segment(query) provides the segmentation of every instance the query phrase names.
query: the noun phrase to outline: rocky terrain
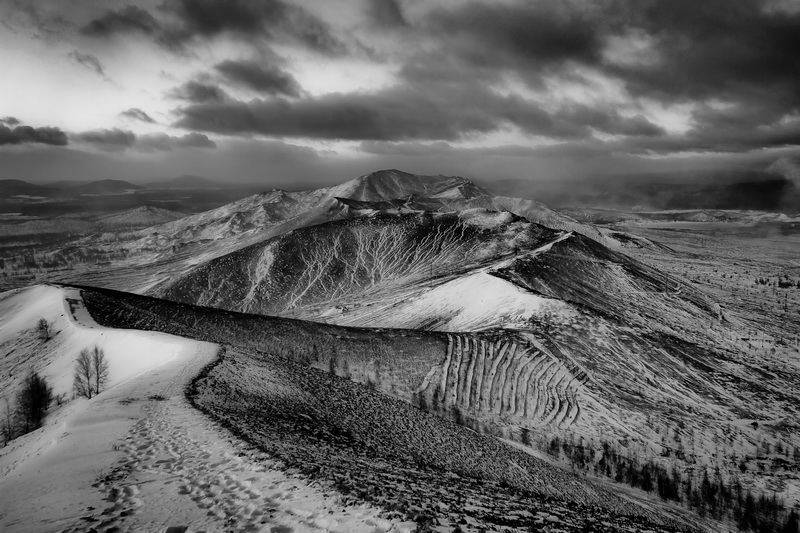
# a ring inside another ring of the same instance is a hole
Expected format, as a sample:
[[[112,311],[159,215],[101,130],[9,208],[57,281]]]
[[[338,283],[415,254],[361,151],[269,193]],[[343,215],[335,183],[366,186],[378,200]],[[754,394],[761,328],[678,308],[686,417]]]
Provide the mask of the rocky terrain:
[[[299,318],[343,325],[451,332],[447,348],[426,361],[424,385],[402,377],[386,381],[398,388],[385,390],[479,431],[543,450],[556,438],[596,449],[613,445],[628,460],[679,469],[685,481],[702,475],[703,469],[719,470],[721,483],[743,483],[754,491],[770,491],[766,478],[739,465],[758,455],[764,441],[793,453],[800,443],[793,421],[800,413],[800,399],[790,392],[800,384],[796,353],[766,372],[753,369],[751,352],[742,345],[738,333],[747,322],[746,316],[727,308],[717,295],[686,281],[682,273],[665,273],[650,257],[678,258],[672,249],[646,237],[627,238],[630,228],[612,228],[601,243],[576,231],[553,230],[512,214],[473,209],[454,214],[414,210],[404,202],[365,203],[360,200],[350,218],[297,229],[200,264],[155,290],[167,299],[239,311]],[[798,480],[789,475],[781,477],[780,493],[797,504]],[[354,370],[364,365],[351,361],[339,373],[360,382],[378,381]],[[436,200],[414,199],[412,206],[436,205]]]
[[[275,459],[286,470],[341,496],[345,505],[362,501],[379,508],[390,529],[412,520],[422,530],[652,530],[748,528],[775,532],[792,526],[792,508],[800,504],[800,396],[800,356],[796,307],[800,275],[793,264],[791,218],[719,211],[628,214],[584,209],[561,215],[533,201],[500,197],[462,178],[378,171],[335,187],[302,192],[268,191],[213,210],[144,229],[74,241],[73,254],[94,246],[111,260],[52,277],[76,282],[52,290],[69,292],[69,309],[82,309],[110,340],[157,332],[220,346],[221,354],[190,387],[190,401],[229,432]],[[30,364],[59,378],[57,393],[69,392],[69,353],[95,333],[56,337],[42,353],[31,308],[27,333],[0,332],[0,346],[6,353],[0,384],[13,390]],[[182,494],[227,519],[258,527],[240,507],[216,505],[205,491],[188,488]],[[142,457],[155,473],[162,457]],[[748,255],[760,238],[764,257]]]
[[[565,527],[597,531],[635,531],[645,526],[664,531],[686,528],[685,517],[665,520],[662,514],[632,505],[580,476],[571,475],[522,451],[415,408],[378,391],[396,390],[390,379],[398,370],[390,368],[374,378],[381,382],[364,388],[332,373],[334,362],[328,361],[327,371],[316,368],[322,361],[312,360],[303,347],[312,338],[301,334],[307,323],[228,313],[117,293],[84,289],[82,295],[95,320],[107,326],[153,329],[176,333],[193,329],[201,339],[214,339],[229,347],[223,357],[196,380],[189,394],[193,402],[242,437],[309,476],[325,479],[344,494],[379,505],[401,517],[413,519],[426,530],[459,525],[466,530],[535,528],[542,529]],[[372,338],[369,331],[330,326],[314,335],[321,340],[330,335],[330,349],[348,355],[353,344]],[[391,347],[391,338],[402,339],[411,332],[385,331],[376,340]],[[359,375],[358,354],[337,362]],[[241,334],[245,330],[263,330],[265,336]],[[398,366],[406,362],[386,357]],[[267,338],[280,336],[280,343]]]

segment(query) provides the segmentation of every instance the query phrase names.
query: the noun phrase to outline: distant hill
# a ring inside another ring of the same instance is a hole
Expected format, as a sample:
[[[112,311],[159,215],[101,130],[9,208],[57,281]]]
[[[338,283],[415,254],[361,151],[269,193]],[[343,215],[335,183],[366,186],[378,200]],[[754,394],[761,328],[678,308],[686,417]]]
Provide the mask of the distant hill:
[[[92,183],[92,180],[56,180],[58,181],[48,182],[46,186],[59,189],[66,189],[89,184]]]
[[[72,195],[95,195],[118,194],[124,193],[128,191],[134,191],[143,189],[143,187],[129,182],[120,180],[106,179],[72,187],[66,190]]]
[[[140,228],[148,227],[169,222],[185,217],[187,214],[151,206],[143,206],[135,209],[102,217],[98,222],[103,226],[109,228],[135,227]]]
[[[201,176],[191,175],[183,175],[175,178],[151,182],[144,186],[149,189],[213,189],[220,188],[222,184],[207,178]]]
[[[0,198],[9,198],[20,195],[29,196],[38,196],[47,197],[52,195],[55,191],[50,187],[30,183],[22,180],[13,179],[0,180]]]

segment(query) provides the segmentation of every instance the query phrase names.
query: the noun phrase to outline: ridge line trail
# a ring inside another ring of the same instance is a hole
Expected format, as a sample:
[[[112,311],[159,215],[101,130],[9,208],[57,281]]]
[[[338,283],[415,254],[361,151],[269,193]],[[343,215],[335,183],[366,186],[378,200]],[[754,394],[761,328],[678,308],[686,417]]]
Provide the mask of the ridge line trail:
[[[353,504],[345,506],[336,492],[285,471],[283,464],[237,439],[190,404],[183,391],[200,370],[216,358],[219,346],[154,332],[138,332],[145,336],[165,343],[171,351],[157,365],[113,385],[90,400],[81,399],[70,402],[44,428],[25,437],[33,440],[20,447],[21,457],[0,457],[0,461],[16,459],[9,474],[0,478],[0,532],[32,531],[57,532],[165,531],[170,527],[188,527],[190,531],[313,531],[394,532],[407,531],[409,526],[380,518],[382,510],[372,506]],[[64,290],[64,306],[73,325],[109,335],[118,330],[101,327],[90,318],[77,291]],[[46,441],[47,445],[27,453],[28,445]]]

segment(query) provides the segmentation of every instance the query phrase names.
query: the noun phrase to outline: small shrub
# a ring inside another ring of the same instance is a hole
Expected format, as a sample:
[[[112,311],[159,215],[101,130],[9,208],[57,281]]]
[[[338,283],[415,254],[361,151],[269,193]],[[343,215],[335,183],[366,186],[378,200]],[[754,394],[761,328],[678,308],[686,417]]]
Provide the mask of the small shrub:
[[[48,341],[52,336],[52,324],[42,317],[37,323],[37,328],[40,339],[44,341]]]

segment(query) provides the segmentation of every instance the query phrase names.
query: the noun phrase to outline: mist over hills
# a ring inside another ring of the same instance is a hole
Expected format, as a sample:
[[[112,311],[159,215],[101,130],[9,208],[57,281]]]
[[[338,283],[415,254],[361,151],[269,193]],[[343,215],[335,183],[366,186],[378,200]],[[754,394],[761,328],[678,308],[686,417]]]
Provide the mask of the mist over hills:
[[[224,184],[201,176],[191,175],[184,175],[173,178],[145,183],[145,187],[151,189],[215,189],[222,188]]]
[[[627,211],[636,210],[711,209],[744,210],[760,210],[792,214],[800,212],[800,192],[795,181],[774,170],[695,171],[610,175],[592,179],[572,180],[568,178],[556,181],[548,180],[532,183],[515,180],[500,181],[492,185],[494,189],[505,194],[522,196],[535,195],[544,203],[556,209],[590,207]]]

